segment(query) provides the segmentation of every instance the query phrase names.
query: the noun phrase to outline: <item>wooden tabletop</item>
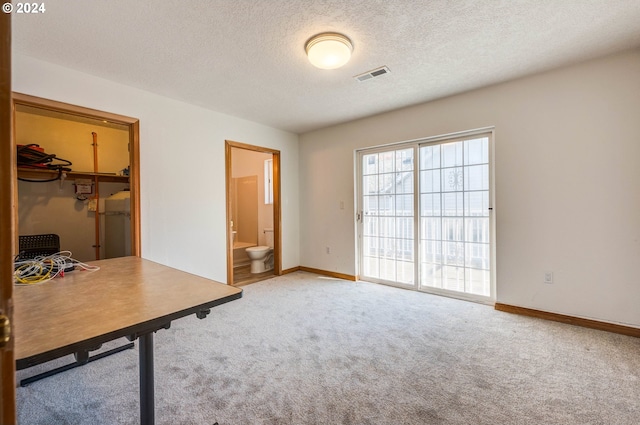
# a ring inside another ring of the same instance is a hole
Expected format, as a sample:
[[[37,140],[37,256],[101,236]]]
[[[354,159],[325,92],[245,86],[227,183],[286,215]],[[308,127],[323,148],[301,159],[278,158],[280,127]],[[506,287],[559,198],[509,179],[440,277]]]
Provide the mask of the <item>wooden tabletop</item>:
[[[76,270],[46,283],[14,287],[15,355],[19,369],[27,367],[84,349],[91,344],[99,344],[121,337],[156,329],[173,320],[242,297],[242,289],[233,287],[136,257],[124,257],[91,262],[100,267],[100,271],[92,272]]]

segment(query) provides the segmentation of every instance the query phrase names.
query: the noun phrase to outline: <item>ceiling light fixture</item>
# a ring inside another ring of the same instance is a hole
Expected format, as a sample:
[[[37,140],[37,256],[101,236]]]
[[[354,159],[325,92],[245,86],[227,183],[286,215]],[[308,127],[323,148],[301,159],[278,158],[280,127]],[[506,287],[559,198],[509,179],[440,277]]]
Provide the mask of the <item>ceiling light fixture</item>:
[[[306,43],[305,48],[309,61],[315,66],[322,69],[336,69],[346,64],[349,60],[353,50],[353,46],[349,38],[339,33],[321,33],[310,38]]]

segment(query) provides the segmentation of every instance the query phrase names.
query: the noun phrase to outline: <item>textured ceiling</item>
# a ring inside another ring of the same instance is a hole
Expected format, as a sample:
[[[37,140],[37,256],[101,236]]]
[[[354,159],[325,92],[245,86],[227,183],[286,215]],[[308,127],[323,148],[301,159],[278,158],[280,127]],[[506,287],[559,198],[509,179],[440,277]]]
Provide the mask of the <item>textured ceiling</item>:
[[[234,116],[299,133],[438,98],[619,51],[640,45],[640,0],[242,0],[57,0],[46,2],[46,13],[35,15],[13,15],[13,50],[20,53]],[[342,32],[355,44],[352,60],[342,69],[328,71],[313,68],[305,58],[304,43],[311,36],[324,31]],[[388,66],[392,73],[361,83],[351,77],[384,65]]]

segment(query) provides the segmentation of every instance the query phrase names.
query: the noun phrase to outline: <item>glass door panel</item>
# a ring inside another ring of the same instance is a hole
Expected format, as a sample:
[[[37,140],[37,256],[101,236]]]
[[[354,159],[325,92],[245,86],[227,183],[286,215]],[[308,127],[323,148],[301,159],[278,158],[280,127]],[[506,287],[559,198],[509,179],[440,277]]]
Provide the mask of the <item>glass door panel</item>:
[[[361,235],[361,278],[370,278],[396,284],[413,285],[415,281],[415,228],[414,223],[415,215],[414,196],[414,148],[409,148],[361,155],[362,230]]]
[[[441,289],[488,297],[491,295],[490,267],[491,263],[489,201],[489,136],[472,139],[421,146],[419,162],[420,166],[420,287]]]

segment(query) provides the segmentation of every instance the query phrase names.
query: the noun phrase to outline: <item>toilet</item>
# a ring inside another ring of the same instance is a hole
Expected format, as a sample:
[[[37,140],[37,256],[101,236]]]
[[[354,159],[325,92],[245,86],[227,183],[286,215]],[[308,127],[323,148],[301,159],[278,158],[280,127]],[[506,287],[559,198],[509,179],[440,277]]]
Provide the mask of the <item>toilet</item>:
[[[265,228],[264,231],[267,246],[256,246],[247,248],[246,252],[251,261],[250,273],[261,273],[273,269],[273,228]]]

